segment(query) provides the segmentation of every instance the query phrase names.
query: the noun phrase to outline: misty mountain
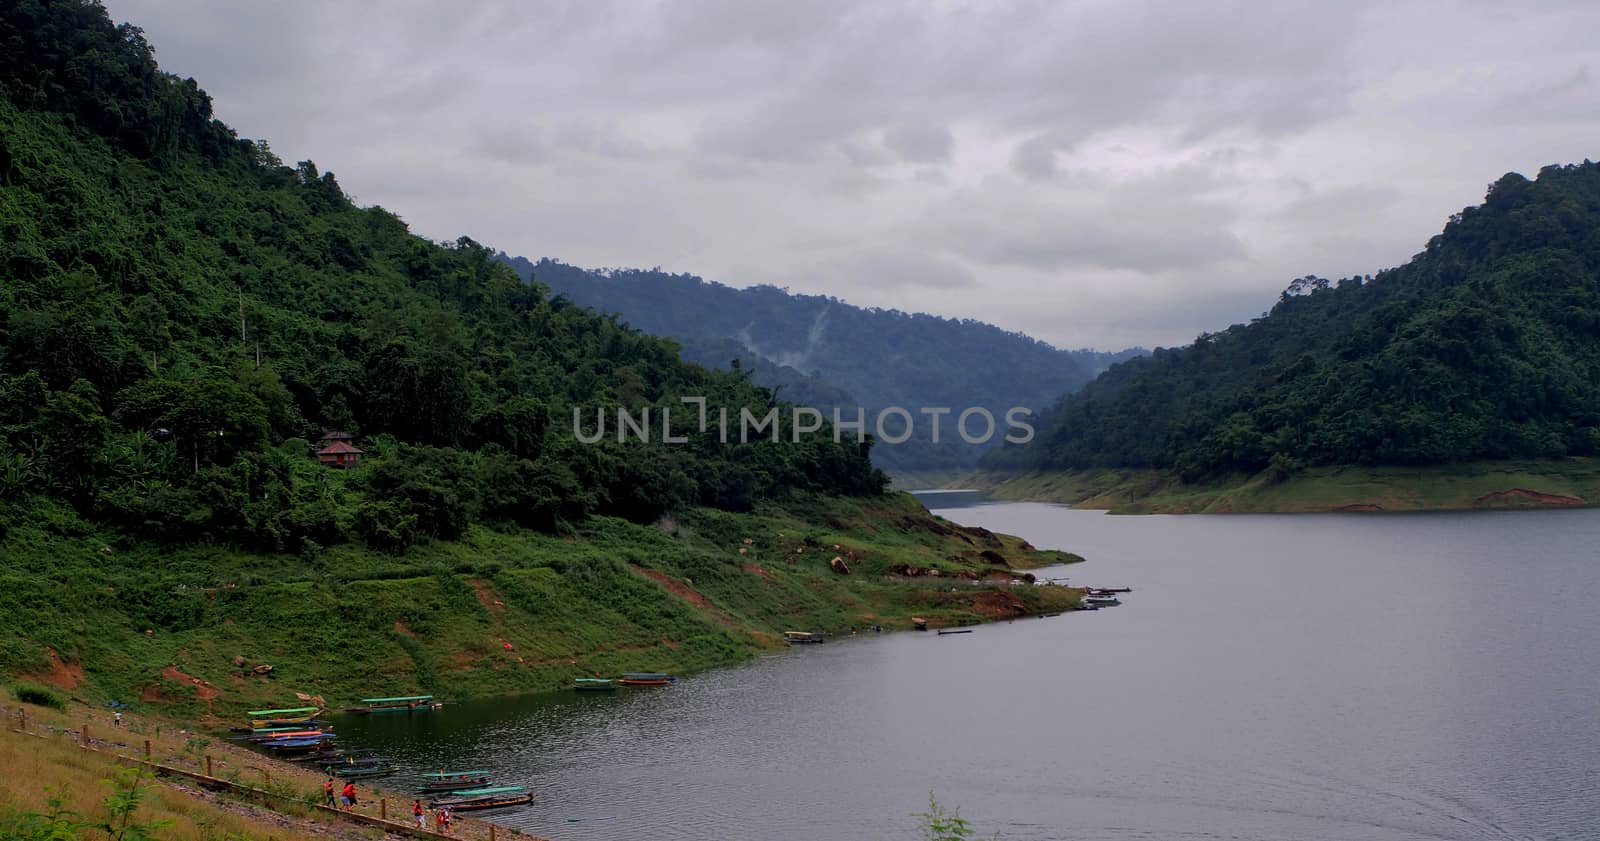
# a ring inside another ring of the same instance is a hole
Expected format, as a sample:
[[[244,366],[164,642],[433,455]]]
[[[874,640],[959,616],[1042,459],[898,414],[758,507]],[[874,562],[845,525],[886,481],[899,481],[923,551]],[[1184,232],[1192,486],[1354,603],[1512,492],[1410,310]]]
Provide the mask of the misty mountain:
[[[795,294],[769,284],[740,289],[689,275],[650,270],[588,270],[546,258],[536,262],[500,255],[525,280],[533,280],[580,305],[620,316],[629,326],[680,341],[685,359],[725,369],[737,357],[756,383],[778,389],[780,398],[829,411],[835,406],[869,410],[898,405],[916,415],[920,407],[953,408],[936,446],[919,426],[913,441],[874,449],[875,462],[897,470],[962,467],[974,464],[984,448],[964,444],[953,430],[954,415],[969,407],[986,407],[1003,424],[1006,410],[1020,406],[1036,411],[1079,388],[1113,363],[1144,352],[1136,349],[1114,353],[1059,349],[1023,334],[978,321],[855,306],[833,297]]]

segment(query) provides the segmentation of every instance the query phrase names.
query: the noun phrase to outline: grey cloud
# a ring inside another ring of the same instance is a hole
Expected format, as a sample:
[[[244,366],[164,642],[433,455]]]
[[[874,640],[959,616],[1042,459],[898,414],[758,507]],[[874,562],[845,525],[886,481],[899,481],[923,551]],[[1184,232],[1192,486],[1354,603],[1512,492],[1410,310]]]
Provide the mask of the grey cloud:
[[[904,161],[916,163],[942,163],[949,160],[954,146],[954,137],[946,125],[921,125],[892,128],[884,132],[883,142],[886,147]]]
[[[515,165],[532,165],[547,160],[548,154],[545,144],[537,131],[528,129],[504,128],[489,128],[480,132],[471,149],[489,159]]]
[[[1374,271],[1406,260],[1453,210],[1481,199],[1484,184],[1504,172],[1593,156],[1600,116],[1593,104],[1600,4],[1554,0],[1507,13],[1502,4],[1372,0],[1317,4],[1238,0],[1183,4],[1015,1],[974,4],[658,0],[469,5],[423,0],[379,7],[295,0],[246,6],[190,0],[107,0],[112,16],[144,26],[166,70],[194,77],[215,97],[217,114],[247,137],[266,138],[284,159],[313,158],[354,194],[398,212],[426,237],[469,235],[509,251],[593,265],[659,265],[743,285],[779,275],[797,291],[827,291],[853,301],[993,320],[1064,345],[1178,342],[1258,313],[1294,275]]]
[[[974,272],[952,261],[923,253],[889,249],[879,249],[851,255],[821,264],[816,271],[830,275],[849,288],[861,287],[884,290],[936,289],[940,290],[969,289],[978,286]]]
[[[1053,177],[1056,172],[1057,143],[1047,135],[1040,134],[1030,138],[1018,144],[1012,152],[1011,167],[1019,174],[1026,178],[1038,180]]]

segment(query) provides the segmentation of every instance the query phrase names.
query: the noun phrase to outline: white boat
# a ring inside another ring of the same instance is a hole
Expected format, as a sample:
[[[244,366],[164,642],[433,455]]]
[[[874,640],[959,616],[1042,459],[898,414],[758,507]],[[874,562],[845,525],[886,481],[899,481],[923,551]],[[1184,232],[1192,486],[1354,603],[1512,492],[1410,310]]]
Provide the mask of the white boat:
[[[1088,595],[1083,598],[1083,602],[1087,605],[1091,605],[1096,608],[1115,606],[1121,604],[1120,600],[1116,597],[1111,595]]]

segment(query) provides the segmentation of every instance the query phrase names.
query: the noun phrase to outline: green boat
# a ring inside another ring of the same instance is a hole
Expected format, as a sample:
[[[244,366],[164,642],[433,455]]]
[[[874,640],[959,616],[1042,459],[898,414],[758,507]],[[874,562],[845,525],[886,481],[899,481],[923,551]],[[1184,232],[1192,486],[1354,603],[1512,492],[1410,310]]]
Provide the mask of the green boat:
[[[245,715],[255,718],[263,718],[284,717],[307,714],[314,714],[320,711],[318,707],[301,707],[299,708],[289,708],[247,711]]]
[[[581,692],[613,692],[619,688],[613,679],[605,678],[579,678],[574,681],[574,690]]]
[[[372,698],[360,699],[364,706],[348,708],[347,712],[371,714],[407,712],[428,712],[442,707],[441,703],[433,700],[432,695],[419,695],[417,696],[402,696],[382,698]]]

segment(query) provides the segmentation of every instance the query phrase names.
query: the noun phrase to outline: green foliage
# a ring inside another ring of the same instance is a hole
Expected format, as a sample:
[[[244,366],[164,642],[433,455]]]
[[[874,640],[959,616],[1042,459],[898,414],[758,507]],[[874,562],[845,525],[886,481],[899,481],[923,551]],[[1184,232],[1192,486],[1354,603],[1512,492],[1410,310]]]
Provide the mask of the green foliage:
[[[291,167],[211,118],[209,98],[192,82],[161,73],[137,27],[113,25],[97,2],[11,3],[0,16],[0,272],[0,532],[64,501],[82,523],[111,525],[128,539],[205,540],[269,551],[317,552],[353,537],[390,552],[461,536],[472,523],[558,531],[597,513],[648,521],[667,511],[701,504],[742,508],[798,490],[877,494],[885,482],[855,442],[835,444],[826,430],[800,447],[725,447],[700,434],[688,445],[579,446],[568,423],[576,407],[676,407],[683,395],[764,414],[774,397],[741,377],[684,364],[670,343],[641,334],[525,283],[471,238],[438,244],[411,235],[399,219],[380,208],[359,208],[310,160]],[[344,475],[318,465],[311,444],[325,428],[352,431],[367,450],[366,463]],[[151,621],[166,628],[188,620],[153,605]]]
[[[66,698],[59,692],[49,687],[31,682],[19,682],[13,686],[12,692],[14,697],[21,702],[63,711],[66,706]]]
[[[79,825],[76,815],[65,809],[65,800],[57,795],[48,800],[49,811],[43,813],[25,812],[19,813],[0,823],[0,841],[77,841],[78,837],[76,830]]]
[[[1280,482],[1307,467],[1344,464],[1415,465],[1593,455],[1600,440],[1600,252],[1600,163],[1542,169],[1536,182],[1511,173],[1491,186],[1484,205],[1463,210],[1409,264],[1370,277],[1298,279],[1264,317],[1198,339],[1187,349],[1166,349],[1119,365],[1051,410],[1035,443],[996,455],[991,465],[1051,468],[1155,468],[1175,471],[1189,481],[1268,470],[1268,480]]]
[[[102,831],[109,841],[156,841],[159,837],[159,831],[173,824],[170,820],[156,821],[145,823],[136,821],[135,816],[148,791],[145,767],[141,765],[121,770],[116,779],[105,781],[113,790],[104,800],[106,815],[103,823],[84,826]]]
[[[939,804],[934,795],[930,793],[928,811],[913,813],[913,817],[919,818],[921,835],[924,841],[967,841],[974,838],[974,831],[968,821],[960,817],[958,809],[946,810]]]
[[[102,838],[108,841],[158,841],[161,831],[173,825],[171,820],[142,822],[137,819],[137,814],[148,792],[147,776],[143,766],[119,770],[115,779],[103,781],[113,790],[103,801],[104,813],[99,820],[83,820],[76,814],[65,809],[63,797],[52,797],[49,801],[49,811],[44,813],[19,813],[0,825],[0,841],[74,841],[81,838]]]

